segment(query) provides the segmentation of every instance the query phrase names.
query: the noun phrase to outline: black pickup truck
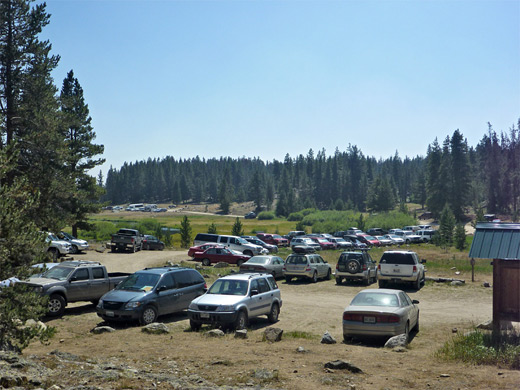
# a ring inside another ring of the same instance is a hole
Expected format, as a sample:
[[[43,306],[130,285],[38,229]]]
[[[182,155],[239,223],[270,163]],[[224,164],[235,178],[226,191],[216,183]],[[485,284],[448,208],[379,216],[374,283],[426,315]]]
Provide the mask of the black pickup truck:
[[[88,261],[65,261],[36,277],[32,277],[25,281],[20,281],[41,294],[49,296],[49,308],[48,315],[53,316],[61,316],[64,312],[66,305],[71,302],[84,301],[88,301],[96,303],[102,295],[111,290],[118,284],[124,280],[131,273],[108,273],[104,265],[98,262]]]
[[[138,230],[132,229],[121,229],[116,233],[111,235],[111,251],[115,252],[119,251],[123,251],[130,250],[131,252],[135,252],[142,249],[143,243],[143,236]]]

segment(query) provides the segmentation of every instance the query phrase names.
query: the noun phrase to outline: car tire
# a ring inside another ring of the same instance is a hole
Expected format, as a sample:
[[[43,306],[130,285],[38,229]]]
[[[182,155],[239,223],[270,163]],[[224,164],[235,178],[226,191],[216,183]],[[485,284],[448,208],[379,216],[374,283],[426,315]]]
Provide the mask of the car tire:
[[[253,257],[253,253],[249,250],[247,250],[243,252],[243,254],[251,257],[252,255]]]
[[[317,283],[318,279],[318,276],[316,270],[313,274],[313,275],[311,279],[312,283]]]
[[[358,273],[361,269],[361,266],[358,260],[352,259],[353,260],[349,260],[346,265],[349,273],[354,274]]]
[[[77,246],[76,245],[72,245],[71,248],[71,252],[69,253],[74,254],[80,253],[79,252],[79,250]]]
[[[340,277],[336,277],[335,282],[336,280],[336,285],[341,285],[342,281],[342,278]]]
[[[143,311],[140,317],[140,324],[143,325],[148,325],[154,322],[157,318],[157,310],[152,306],[148,306],[143,309]]]
[[[407,322],[405,326],[405,330],[404,332],[406,339],[406,343],[410,342],[409,341],[409,322]]]
[[[327,273],[325,281],[326,280],[330,280],[332,275],[330,268]]]
[[[414,282],[414,286],[415,290],[419,291],[421,288],[421,278],[419,274],[417,278],[418,279]]]
[[[201,323],[193,320],[190,320],[190,326],[191,330],[196,332],[199,331],[202,325]]]
[[[59,253],[57,249],[55,248],[51,248],[48,250],[49,258],[53,261],[51,262],[56,262],[59,256]]]
[[[419,331],[419,312],[417,316],[417,321],[413,329],[417,334]]]
[[[410,244],[410,240],[408,238],[405,242],[405,244],[409,245]]]
[[[237,260],[237,265],[236,263],[237,267],[240,267],[244,262],[244,260],[240,259],[241,260]]]
[[[247,314],[244,310],[240,310],[238,314],[234,324],[234,328],[235,330],[239,330],[246,329],[248,321]]]
[[[149,244],[144,244],[143,247],[144,250],[150,250],[150,248]]]
[[[206,266],[210,266],[211,262],[209,258],[204,258],[202,261],[202,265]]]
[[[387,286],[387,282],[382,280],[379,280],[378,283],[379,288],[385,288]]]
[[[159,246],[159,250],[162,251],[164,250],[165,246],[166,245],[162,244]]]
[[[278,321],[279,313],[280,311],[279,306],[277,303],[273,303],[269,314],[268,315],[268,319],[270,323],[275,323]]]
[[[58,294],[54,294],[49,297],[48,308],[48,315],[53,317],[57,317],[62,316],[65,310],[66,302],[63,296],[62,296]]]

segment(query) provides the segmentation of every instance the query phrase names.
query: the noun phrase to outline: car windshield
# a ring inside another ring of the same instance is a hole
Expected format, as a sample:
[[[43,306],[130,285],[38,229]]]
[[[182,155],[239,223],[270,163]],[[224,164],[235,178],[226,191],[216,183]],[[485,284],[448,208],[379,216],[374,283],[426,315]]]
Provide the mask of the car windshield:
[[[238,239],[237,237],[237,242],[242,245],[246,245],[249,243],[244,239],[239,237]]]
[[[281,239],[282,237],[281,236],[277,234],[273,234],[272,238],[273,237],[274,238]]]
[[[115,288],[121,290],[143,291],[147,292],[152,290],[160,279],[160,275],[143,272],[139,272],[129,276]]]
[[[375,237],[371,236],[365,236],[365,239],[370,240],[375,240]]]
[[[352,301],[350,305],[353,306],[376,306],[397,307],[399,306],[398,297],[394,294],[390,294],[375,292],[362,292],[357,295]]]
[[[61,232],[61,235],[68,239],[73,240],[71,239],[76,239],[73,236],[65,232]]]
[[[265,264],[268,262],[269,258],[268,257],[264,257],[256,256],[251,258],[245,263],[250,264]]]
[[[51,241],[59,241],[60,239],[54,234],[53,233],[49,233],[48,236],[49,237]]]
[[[208,294],[231,295],[242,295],[242,296],[247,294],[248,286],[248,282],[243,280],[221,279],[216,281],[210,288],[207,293]]]
[[[304,256],[289,256],[286,261],[287,265],[288,264],[300,265],[307,264],[307,258]]]
[[[74,269],[74,268],[60,266],[56,266],[48,270],[42,274],[42,277],[47,278],[59,280],[66,280],[67,278]]]

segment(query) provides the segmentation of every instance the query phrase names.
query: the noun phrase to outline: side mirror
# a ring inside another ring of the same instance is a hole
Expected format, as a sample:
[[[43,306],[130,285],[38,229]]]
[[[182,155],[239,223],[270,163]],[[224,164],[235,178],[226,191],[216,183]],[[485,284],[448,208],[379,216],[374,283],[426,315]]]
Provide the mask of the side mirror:
[[[259,294],[259,291],[255,289],[253,290],[251,290],[250,296],[254,296]]]
[[[418,304],[421,303],[417,300],[412,300],[412,303],[414,304]]]
[[[159,286],[156,291],[158,292],[165,291],[167,289],[166,286],[162,285],[164,286]]]

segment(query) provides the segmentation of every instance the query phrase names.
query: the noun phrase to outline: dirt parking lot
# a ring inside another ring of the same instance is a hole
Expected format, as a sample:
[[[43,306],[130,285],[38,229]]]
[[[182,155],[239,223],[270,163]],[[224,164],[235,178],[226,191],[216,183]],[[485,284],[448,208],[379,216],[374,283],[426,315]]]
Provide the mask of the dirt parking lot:
[[[166,389],[181,388],[167,381],[153,380],[141,373],[153,372],[175,374],[193,379],[193,386],[211,387],[209,385],[290,389],[407,389],[518,389],[520,385],[520,372],[501,368],[440,361],[433,354],[451,337],[453,328],[463,331],[492,317],[492,290],[481,286],[484,280],[490,281],[491,275],[477,275],[479,281],[460,287],[429,283],[419,291],[407,291],[411,297],[420,301],[421,327],[404,353],[385,349],[378,343],[343,344],[341,318],[344,308],[357,292],[364,288],[360,285],[336,286],[333,280],[321,281],[316,284],[301,282],[289,284],[279,280],[283,301],[279,322],[272,325],[265,319],[251,320],[247,340],[235,339],[231,333],[219,339],[206,337],[203,332],[191,332],[185,312],[158,319],[168,325],[171,331],[169,335],[146,335],[138,325],[116,326],[116,332],[94,335],[89,331],[102,323],[91,304],[75,304],[68,308],[63,318],[51,320],[46,323],[57,328],[57,336],[47,345],[34,343],[24,351],[24,355],[36,355],[44,359],[52,351],[68,352],[86,359],[98,359],[126,365],[136,373],[131,379],[107,383],[95,378],[83,382],[72,374],[65,372],[53,382],[64,388],[82,383],[103,388]],[[147,266],[162,265],[168,261],[177,262],[188,259],[185,251],[145,251],[132,254],[90,251],[75,258],[100,261],[111,271],[133,272]],[[363,374],[353,374],[345,371],[324,369],[324,363],[339,359],[349,361],[363,370]],[[269,344],[262,341],[263,331],[271,325],[284,330],[284,338],[280,343]],[[326,330],[339,342],[332,345],[320,344],[321,337]],[[254,372],[260,369],[268,373],[267,377]],[[306,352],[296,352],[301,346]]]

